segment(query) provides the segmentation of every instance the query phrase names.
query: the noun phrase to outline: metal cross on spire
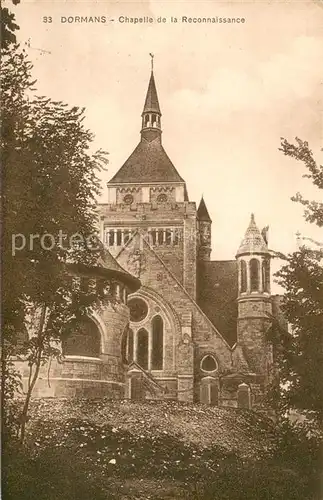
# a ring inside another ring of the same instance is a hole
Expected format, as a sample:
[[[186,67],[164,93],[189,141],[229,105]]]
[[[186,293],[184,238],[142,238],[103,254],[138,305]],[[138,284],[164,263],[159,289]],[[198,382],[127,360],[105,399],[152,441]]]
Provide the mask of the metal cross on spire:
[[[151,71],[153,71],[154,67],[154,54],[150,53],[149,54],[151,58]]]

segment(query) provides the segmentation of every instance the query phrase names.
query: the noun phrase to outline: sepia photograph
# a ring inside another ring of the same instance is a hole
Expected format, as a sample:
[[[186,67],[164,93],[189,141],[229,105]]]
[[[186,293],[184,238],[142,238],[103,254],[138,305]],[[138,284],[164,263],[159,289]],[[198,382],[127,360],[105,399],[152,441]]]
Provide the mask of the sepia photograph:
[[[1,499],[11,500],[323,500],[323,0],[223,1],[109,0],[3,0],[1,6],[1,157],[2,173],[1,348],[2,442]]]

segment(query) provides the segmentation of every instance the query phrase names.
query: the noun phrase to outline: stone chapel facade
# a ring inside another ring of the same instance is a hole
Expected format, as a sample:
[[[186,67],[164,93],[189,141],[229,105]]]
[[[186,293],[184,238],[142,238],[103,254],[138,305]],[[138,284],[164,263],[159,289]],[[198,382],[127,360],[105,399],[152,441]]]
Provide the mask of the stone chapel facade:
[[[96,267],[71,270],[72,274],[89,286],[100,286],[100,278],[108,279],[115,301],[114,305],[108,302],[80,322],[71,324],[70,335],[62,343],[62,359],[51,362],[42,368],[34,393],[37,397],[91,397],[171,399],[188,402],[194,401],[217,405],[251,407],[261,406],[266,388],[273,376],[273,350],[266,337],[273,318],[279,315],[279,296],[270,296],[270,255],[266,230],[259,231],[253,215],[234,260],[210,261],[212,223],[203,197],[197,209],[195,202],[189,200],[185,182],[172,163],[162,145],[161,113],[152,71],[143,111],[140,142],[120,169],[107,184],[108,203],[99,204],[99,220],[102,243],[104,247],[103,255]],[[25,362],[16,361],[23,374],[24,385],[28,383],[28,367]]]
[[[124,372],[124,396],[132,398],[166,398],[184,401],[201,401],[211,404],[248,407],[260,405],[265,390],[272,377],[273,361],[272,346],[267,342],[266,334],[272,323],[272,315],[276,310],[277,297],[270,296],[270,256],[266,232],[258,229],[253,215],[234,260],[210,261],[212,223],[203,197],[197,209],[195,202],[189,200],[185,182],[172,163],[162,145],[161,113],[153,72],[151,72],[142,118],[140,142],[123,165],[107,184],[108,202],[99,205],[101,235],[104,246],[127,272],[140,279],[141,287],[128,297],[129,325],[124,329],[118,348]]]

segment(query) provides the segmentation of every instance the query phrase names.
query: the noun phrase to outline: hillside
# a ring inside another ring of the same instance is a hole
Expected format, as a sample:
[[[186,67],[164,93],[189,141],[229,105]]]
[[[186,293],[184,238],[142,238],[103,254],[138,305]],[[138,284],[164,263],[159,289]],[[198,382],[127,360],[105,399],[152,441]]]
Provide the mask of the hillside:
[[[148,401],[140,402],[125,400],[118,401],[100,400],[36,399],[32,403],[27,442],[32,455],[37,456],[46,482],[53,482],[52,470],[55,469],[56,481],[51,488],[56,488],[58,479],[62,488],[69,488],[71,482],[82,484],[81,493],[76,493],[77,487],[73,485],[73,493],[76,498],[101,498],[100,491],[104,491],[102,499],[137,500],[157,499],[161,500],[207,498],[204,494],[205,486],[215,475],[223,484],[225,491],[236,490],[236,475],[239,470],[248,469],[250,463],[256,463],[274,441],[274,425],[271,420],[249,411],[187,404],[175,402]],[[94,487],[96,493],[84,493],[84,479]],[[204,492],[199,497],[198,488]]]
[[[224,450],[237,453],[240,457],[251,458],[256,458],[269,444],[273,438],[274,426],[272,421],[254,412],[239,409],[212,407],[200,404],[192,405],[173,401],[165,402],[159,401],[101,400],[38,399],[34,401],[32,407],[32,425],[30,432],[46,422],[49,424],[57,422],[58,428],[63,423],[83,420],[99,428],[111,427],[116,435],[126,433],[136,439],[143,440],[167,436],[176,440],[186,446],[202,449],[212,447],[218,447]]]
[[[32,500],[37,497],[46,500],[258,500],[263,498],[279,500],[316,500],[320,497],[313,495],[314,480],[318,475],[318,463],[308,459],[313,443],[301,441],[288,430],[282,432],[270,419],[251,411],[229,408],[211,407],[199,404],[153,401],[62,399],[33,399],[29,419],[25,447],[8,449],[4,466],[5,500]]]

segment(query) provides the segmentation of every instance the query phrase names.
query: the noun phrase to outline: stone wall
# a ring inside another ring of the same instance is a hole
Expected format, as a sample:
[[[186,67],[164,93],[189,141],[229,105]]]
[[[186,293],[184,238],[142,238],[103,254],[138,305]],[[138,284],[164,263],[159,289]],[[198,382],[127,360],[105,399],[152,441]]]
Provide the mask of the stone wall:
[[[94,358],[70,355],[62,358],[62,363],[54,359],[42,367],[33,393],[33,397],[104,397],[119,398],[124,397],[125,387],[125,376],[121,358],[121,337],[129,319],[129,310],[125,304],[117,304],[114,306],[108,305],[90,317],[99,329],[101,336],[101,352],[99,358]],[[27,364],[16,360],[16,365],[23,375],[24,390],[26,390],[29,372]]]

